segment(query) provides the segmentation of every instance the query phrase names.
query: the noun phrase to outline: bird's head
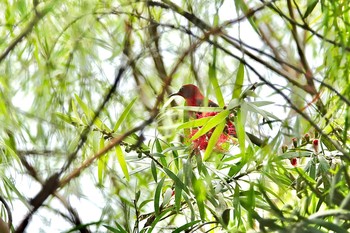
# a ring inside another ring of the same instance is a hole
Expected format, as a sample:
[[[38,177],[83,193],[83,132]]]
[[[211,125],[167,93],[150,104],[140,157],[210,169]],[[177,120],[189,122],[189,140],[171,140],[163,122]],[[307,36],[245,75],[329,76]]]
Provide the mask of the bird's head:
[[[171,94],[170,97],[173,96],[181,96],[186,99],[194,99],[198,98],[203,99],[203,96],[198,87],[192,84],[185,84],[187,85],[183,85],[178,92]]]
[[[174,93],[169,96],[169,97],[174,96],[181,96],[185,99],[188,106],[204,106],[204,97],[198,87],[192,84],[185,84],[187,85],[183,85],[177,93]],[[212,107],[218,107],[218,105],[212,101],[210,99],[207,106]]]

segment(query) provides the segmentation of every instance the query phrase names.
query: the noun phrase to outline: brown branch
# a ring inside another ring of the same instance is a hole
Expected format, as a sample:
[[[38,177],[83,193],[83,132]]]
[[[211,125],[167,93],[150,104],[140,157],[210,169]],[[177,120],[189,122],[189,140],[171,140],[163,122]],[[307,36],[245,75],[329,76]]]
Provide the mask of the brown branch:
[[[308,31],[312,33],[311,34],[317,37],[323,41],[324,41],[333,45],[341,48],[349,52],[350,51],[350,47],[349,47],[346,45],[335,41],[327,38],[324,36],[320,34],[313,29],[306,23],[304,19],[301,20],[303,20],[303,24],[297,22],[287,16],[276,7],[272,4],[267,6],[277,13],[283,18],[290,22],[290,23],[295,25]],[[260,0],[263,2],[264,2],[264,0]]]
[[[307,86],[304,87],[308,89],[307,92],[311,93],[312,95],[316,95],[317,91],[312,78],[313,77],[313,73],[306,58],[304,51],[304,47],[301,43],[298,33],[297,29],[297,25],[291,23],[292,29],[291,31],[297,48],[297,51],[299,55],[300,61],[305,71],[305,77],[307,82]],[[287,4],[290,16],[293,21],[296,21],[294,13],[294,11],[291,0],[287,0]]]
[[[144,94],[145,96],[144,90],[140,87],[142,87],[142,83],[141,78],[147,81],[147,80],[141,71],[137,66],[136,61],[133,57],[133,53],[131,49],[132,33],[132,20],[128,21],[125,21],[125,30],[126,32],[124,38],[124,43],[123,52],[126,56],[130,65],[132,71],[133,77],[140,92],[141,100],[145,109],[148,111],[151,111],[151,107],[149,106],[149,102],[147,98],[143,98]]]
[[[70,214],[72,218],[73,219],[69,218],[72,223],[76,226],[80,226],[83,225],[81,220],[78,214],[75,210],[69,203],[67,200],[65,200],[63,196],[56,192],[53,193],[53,194],[56,198],[60,200],[60,201]],[[25,157],[22,155],[21,154],[20,158],[22,165],[26,168],[29,173],[29,175],[42,185],[44,185],[44,182],[42,178],[40,178],[37,172],[33,166],[29,164]],[[78,230],[82,233],[88,233],[90,232],[87,227],[82,227],[82,228]]]
[[[266,79],[258,72],[248,63],[243,59],[241,59],[241,62],[247,66],[259,77],[259,79],[265,83],[280,95],[282,96],[284,100],[288,103],[290,107],[294,110],[308,122],[309,122],[312,127],[323,137],[327,139],[327,141],[331,142],[337,150],[343,154],[345,159],[349,161],[350,161],[350,156],[349,152],[345,151],[341,145],[336,141],[332,139],[325,133],[323,131],[317,123],[313,121],[310,117],[295,105],[293,103],[288,97],[286,94],[285,94],[273,84]]]
[[[65,186],[67,184],[73,179],[79,176],[83,170],[84,170],[88,167],[96,160],[102,156],[117,145],[118,145],[127,137],[134,133],[144,129],[147,126],[151,123],[152,123],[155,118],[154,114],[151,117],[138,126],[130,130],[118,137],[112,139],[108,145],[103,148],[95,154],[83,162],[81,166],[73,170],[70,174],[65,177],[60,181],[59,186],[61,188]]]
[[[293,79],[295,78],[290,77],[288,73],[280,69],[275,67],[257,56],[253,54],[249,51],[245,49],[239,44],[232,40],[232,37],[227,34],[221,30],[221,27],[220,27],[216,29],[212,28],[203,21],[194,15],[187,12],[168,0],[163,0],[164,2],[169,3],[170,8],[176,12],[177,13],[181,15],[201,29],[205,31],[207,30],[210,31],[217,30],[220,32],[219,36],[224,40],[233,46],[244,54],[248,55],[251,58],[256,61],[265,66],[277,74],[283,77],[289,81],[292,84],[298,87],[303,90],[306,90],[304,85],[303,85],[295,80]]]
[[[248,44],[235,38],[231,37],[231,39],[242,45],[247,48],[267,57],[280,64],[284,66],[288,67],[298,73],[305,75],[305,71],[304,71],[296,66],[285,61],[279,56],[273,56],[268,53],[267,53]],[[338,91],[331,85],[314,77],[312,77],[315,81],[321,84],[327,88],[332,91],[343,101],[348,105],[350,106],[350,100],[348,99]],[[190,30],[182,26],[177,26],[170,24],[165,24],[157,23],[163,27],[167,27],[172,29],[179,30],[195,38],[200,39],[200,37],[196,35]],[[230,55],[232,54],[229,50],[225,49],[221,46],[220,46],[216,43],[212,43],[212,41],[207,41],[208,44],[214,45],[220,47],[221,50]],[[288,69],[284,69],[288,72],[290,72],[290,70]]]
[[[151,55],[155,65],[155,67],[158,73],[159,77],[163,80],[167,77],[167,73],[165,67],[162,56],[161,57],[159,41],[160,37],[157,28],[158,25],[157,25],[152,19],[148,28],[148,31],[151,42],[152,42],[151,45],[153,45],[150,50]]]
[[[114,82],[110,89],[106,95],[103,101],[97,109],[92,120],[84,130],[80,136],[80,140],[77,147],[74,152],[69,155],[67,161],[63,166],[59,172],[55,173],[48,178],[42,186],[42,189],[38,193],[31,201],[30,203],[33,207],[32,209],[22,221],[16,230],[17,233],[23,232],[29,223],[31,217],[41,206],[47,198],[57,190],[60,186],[60,177],[62,173],[68,169],[73,161],[75,160],[78,153],[85,143],[88,135],[91,129],[92,125],[108,102],[115,91],[118,84],[126,68],[121,66],[118,73],[115,78]]]

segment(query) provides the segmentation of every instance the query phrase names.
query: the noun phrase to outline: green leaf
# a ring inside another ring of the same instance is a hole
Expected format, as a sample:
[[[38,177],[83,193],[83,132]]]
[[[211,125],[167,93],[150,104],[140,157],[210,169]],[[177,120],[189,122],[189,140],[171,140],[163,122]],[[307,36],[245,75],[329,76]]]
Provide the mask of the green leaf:
[[[130,112],[132,107],[136,101],[138,97],[135,97],[127,106],[124,110],[123,112],[116,123],[113,130],[116,132],[119,128],[122,123],[126,119]]]
[[[163,200],[162,204],[163,208],[165,206],[170,202],[173,192],[172,188],[168,187],[163,194]]]
[[[235,108],[238,108],[240,106],[241,102],[239,99],[232,99],[228,104],[226,109],[231,110]]]
[[[301,151],[297,150],[295,151],[289,151],[280,155],[281,156],[279,156],[275,158],[282,159],[288,159],[295,158],[310,157],[312,153],[311,151]]]
[[[179,178],[178,176],[168,169],[169,168],[164,167],[163,169],[164,171],[175,183],[177,185],[183,190],[186,192],[188,192],[188,190],[186,186],[184,184]]]
[[[121,145],[117,145],[115,148],[116,155],[119,163],[124,175],[128,182],[130,179],[129,174],[126,161],[125,162],[125,158],[122,150],[120,146]]]
[[[331,232],[344,233],[348,233],[348,231],[337,224],[323,220],[324,219],[308,219],[307,222],[311,224],[315,224],[317,226],[321,226],[327,229],[333,231]]]
[[[266,201],[269,206],[270,206],[272,212],[273,211],[278,217],[283,218],[284,218],[283,213],[278,207],[273,200],[272,201],[266,192],[266,188],[264,188],[262,183],[259,183],[258,186],[259,190],[263,196],[265,201]],[[273,193],[272,191],[271,193]]]
[[[306,173],[309,169],[310,168],[305,168],[305,171],[301,169],[296,167],[295,169],[298,173],[303,179],[305,181],[310,184],[308,185],[311,186],[317,183],[316,182],[316,181]]]
[[[244,156],[245,152],[245,137],[244,122],[244,118],[242,116],[242,109],[239,109],[237,112],[237,117],[235,117],[235,126],[238,140],[241,151],[241,152]]]
[[[98,181],[100,185],[102,185],[104,181],[104,177],[105,171],[109,158],[108,153],[106,153],[106,154],[99,158],[98,161]],[[104,148],[104,141],[105,141],[102,137],[100,140],[100,149]]]
[[[224,107],[225,105],[224,99],[218,82],[215,64],[215,61],[214,63],[209,65],[209,78],[211,85],[214,90],[218,103],[218,104],[220,107]],[[213,48],[214,49],[216,49],[215,45]],[[215,60],[215,56],[213,56],[214,58]],[[209,86],[208,88],[210,88]]]
[[[260,114],[262,116],[266,119],[272,118],[276,120],[281,120],[278,117],[272,114],[271,113],[259,108],[253,103],[245,102],[244,105],[246,105],[248,111],[254,112]]]
[[[167,162],[164,154],[163,153],[162,145],[161,144],[159,139],[157,137],[155,140],[156,149],[158,153],[157,154],[161,155],[159,156],[161,163],[163,166],[167,166]]]
[[[226,121],[222,121],[215,129],[210,138],[208,142],[208,144],[203,157],[203,160],[207,160],[210,156],[223,131],[225,127],[226,123]]]
[[[248,14],[250,10],[246,2],[247,1],[241,0],[235,0],[236,11],[239,12],[240,9],[244,14]],[[260,34],[257,26],[254,20],[254,17],[248,17],[248,20],[255,31],[259,34]]]
[[[165,177],[163,177],[157,185],[154,198],[154,208],[156,217],[158,214],[159,216],[160,210],[160,200],[162,188],[164,183]]]
[[[207,117],[205,117],[189,121],[184,123],[177,127],[179,128],[176,129],[192,128],[193,128],[197,127],[202,126],[207,123],[208,123],[208,121],[213,117],[211,116]]]
[[[179,187],[176,183],[175,186],[175,191],[174,189],[175,195],[175,206],[176,212],[179,212],[181,207],[181,203],[182,191],[181,187]]]
[[[224,121],[226,118],[230,113],[230,111],[228,110],[223,110],[223,111],[214,116],[199,130],[193,135],[191,139],[194,140],[198,138],[206,133],[217,125]]]
[[[89,122],[87,123],[92,123],[90,122],[94,119],[95,115],[94,111],[89,108],[88,105],[83,102],[78,95],[75,94],[75,97],[79,105],[82,109]],[[93,123],[93,125],[94,125],[99,129],[105,130],[106,129],[110,131],[110,129],[98,118],[97,117]]]
[[[82,224],[78,225],[67,231],[64,233],[70,233],[79,231],[81,229],[88,228],[86,227],[92,226],[96,226],[101,224],[103,222],[101,221],[97,221],[95,222],[91,222],[84,224]],[[118,232],[120,232],[119,230]]]
[[[322,136],[321,135],[320,142],[321,140],[323,145],[324,144],[329,151],[335,151],[337,150],[333,143],[331,138],[327,137],[329,138]]]
[[[242,223],[241,212],[240,192],[239,185],[235,185],[235,187],[233,197],[232,204],[234,212],[233,217],[237,220],[238,224],[237,225],[241,224]]]
[[[163,151],[162,147],[158,138],[156,138],[155,141],[156,149],[158,153],[162,153]]]
[[[179,227],[171,233],[179,233],[184,231],[184,233],[186,229],[188,229],[196,224],[200,222],[200,220],[194,220],[196,221],[192,221],[183,225]]]
[[[173,149],[172,152],[174,159],[175,164],[177,169],[179,169],[179,158],[178,151],[176,151],[180,148],[179,147],[175,147],[175,146],[172,142],[171,145],[172,147],[170,148],[176,148],[178,149]],[[164,151],[163,153],[165,153]]]
[[[275,104],[275,102],[269,101],[254,101],[250,102],[250,103],[258,107],[260,107],[268,105]]]
[[[86,116],[88,117],[88,120],[92,120],[95,114],[93,110],[92,110],[83,102],[79,96],[75,94],[75,96],[76,100]]]
[[[242,63],[241,62],[238,68],[238,69],[234,86],[234,90],[232,94],[232,99],[240,98],[239,97],[242,91],[242,88],[244,80],[244,64]]]
[[[114,233],[128,233],[119,223],[115,222],[115,223],[117,226],[117,228],[113,228],[113,227],[107,225],[103,225],[105,228]]]
[[[228,225],[230,220],[230,211],[232,210],[228,209],[225,209],[222,214],[221,217],[224,229],[225,227],[226,229]]]
[[[247,203],[249,203],[248,216],[248,221],[250,226],[253,227],[254,227],[254,220],[252,216],[253,214],[254,209],[256,208],[256,200],[254,187],[254,183],[251,183],[250,186],[250,188],[248,192],[247,199]]]
[[[320,154],[321,155],[318,155],[319,164],[318,168],[322,175],[323,174],[328,174],[329,170],[330,170],[330,166],[328,162],[324,157],[324,156]]]
[[[316,6],[319,1],[320,0],[308,0],[308,4],[306,5],[308,5],[303,17],[304,19],[308,17],[312,12]]]
[[[156,166],[154,161],[152,159],[151,164],[151,169],[152,175],[155,181],[156,183],[157,181],[157,171]]]
[[[82,124],[81,120],[79,118],[71,116],[61,113],[57,112],[56,115],[62,120],[69,124],[71,124],[75,126],[78,125]]]
[[[148,228],[150,229],[146,232],[151,233],[154,229],[155,227],[159,222],[160,221],[163,219],[166,214],[169,214],[167,213],[173,210],[171,208],[167,208],[165,209],[152,221],[151,228]]]
[[[348,131],[350,127],[350,107],[348,106],[346,110],[345,119],[343,132],[342,139],[343,143],[346,144],[347,142],[348,135]],[[333,143],[332,145],[334,146]]]
[[[179,110],[189,111],[198,112],[219,112],[223,110],[223,108],[219,107],[206,107],[190,106],[177,106],[172,108]],[[186,122],[188,117],[185,118],[187,119],[184,119],[184,122]],[[184,116],[185,116],[189,116],[185,114]]]
[[[305,168],[305,171],[308,173],[309,177],[313,179],[314,180],[316,180],[316,160],[317,159],[313,158],[311,159],[310,159]]]
[[[204,202],[206,199],[206,189],[207,189],[202,179],[196,179],[194,175],[193,178],[193,185],[194,193],[198,208],[200,216],[203,221],[205,220],[205,206]]]
[[[77,118],[79,118],[79,116],[77,108],[74,100],[72,98],[71,105],[73,115]]]
[[[235,175],[240,171],[241,171],[242,168],[245,164],[241,162],[239,162],[235,164],[230,167],[228,174],[229,177],[233,177]]]

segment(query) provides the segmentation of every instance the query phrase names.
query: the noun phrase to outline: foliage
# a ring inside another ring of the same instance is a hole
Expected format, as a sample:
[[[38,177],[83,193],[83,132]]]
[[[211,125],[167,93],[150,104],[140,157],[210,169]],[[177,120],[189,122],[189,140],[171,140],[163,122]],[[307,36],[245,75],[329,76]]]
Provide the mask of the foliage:
[[[350,207],[349,140],[350,115],[349,66],[350,37],[348,29],[350,22],[348,1],[315,0],[293,1],[220,0],[210,1],[94,1],[19,1],[0,1],[0,113],[1,177],[0,194],[3,206],[0,216],[11,224],[15,232],[33,231],[96,232],[248,232],[349,232]],[[207,105],[210,97],[221,107],[198,107],[182,106],[182,98],[167,97],[186,83],[194,83],[205,93]],[[63,224],[43,224],[54,219],[62,219]],[[86,211],[83,200],[94,204]],[[254,137],[264,140],[261,146],[256,145]],[[38,215],[44,220],[37,225]],[[226,130],[234,131],[234,138]],[[193,112],[201,115],[195,119]]]

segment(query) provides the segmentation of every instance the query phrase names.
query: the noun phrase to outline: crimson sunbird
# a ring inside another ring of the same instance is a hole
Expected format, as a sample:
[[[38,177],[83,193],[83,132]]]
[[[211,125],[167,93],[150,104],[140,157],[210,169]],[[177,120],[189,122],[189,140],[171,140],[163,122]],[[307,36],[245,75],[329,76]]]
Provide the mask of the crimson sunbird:
[[[181,87],[179,91],[170,95],[169,97],[174,96],[180,96],[184,98],[186,102],[187,106],[196,106],[200,107],[204,106],[204,101],[205,97],[204,96],[196,85],[190,84],[186,84]],[[247,135],[251,141],[251,142],[260,147],[264,145],[264,141],[254,135],[250,134],[251,133],[246,132]],[[219,105],[214,102],[210,100],[208,100],[208,107],[219,107]],[[235,135],[231,135],[235,137],[237,136]],[[235,129],[234,132],[235,134]]]

